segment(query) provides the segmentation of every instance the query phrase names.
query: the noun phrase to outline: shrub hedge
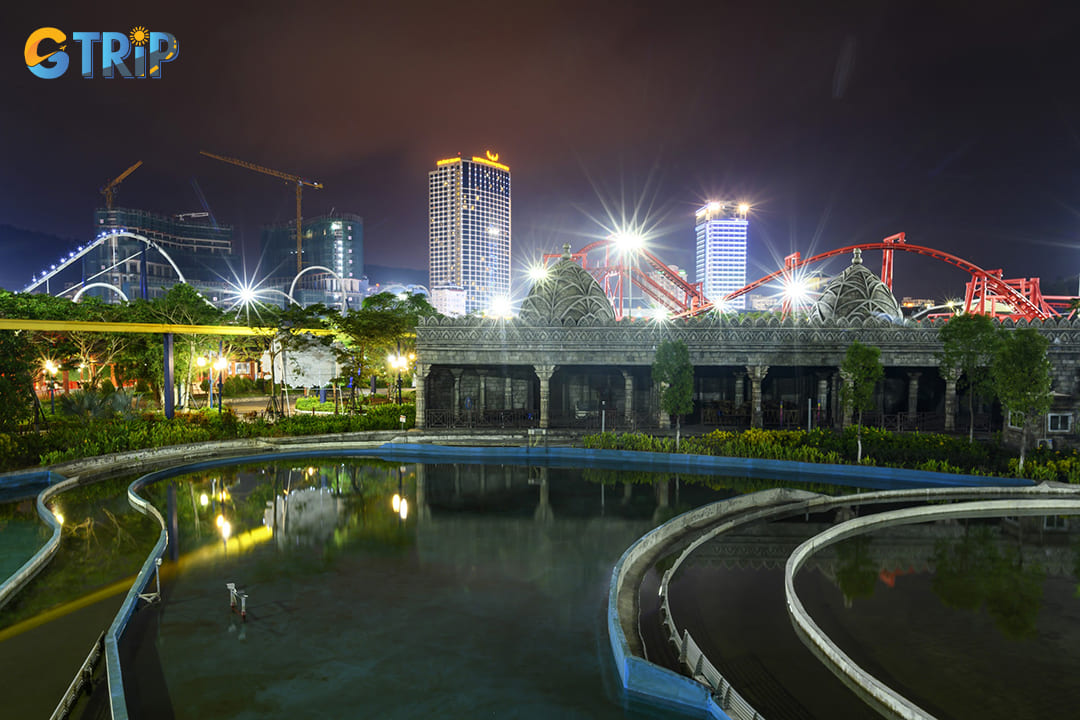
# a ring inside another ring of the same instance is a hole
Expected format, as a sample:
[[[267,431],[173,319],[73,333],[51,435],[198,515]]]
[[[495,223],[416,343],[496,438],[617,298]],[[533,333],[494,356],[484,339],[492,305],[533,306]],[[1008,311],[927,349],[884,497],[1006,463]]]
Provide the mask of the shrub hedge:
[[[918,433],[892,433],[880,429],[863,427],[864,464],[963,474],[1022,477],[1038,481],[1053,481],[1080,483],[1080,455],[1075,451],[1054,451],[1043,448],[1028,453],[1022,473],[1017,473],[1018,460],[1015,453],[1002,445],[998,437],[988,443],[970,443],[966,438],[947,435]],[[857,456],[855,427],[849,427],[840,434],[821,428],[810,431],[750,429],[739,433],[717,430],[701,436],[683,438],[679,452],[705,455],[773,459],[821,463],[854,464]],[[584,437],[584,447],[659,452],[674,452],[674,439],[635,433],[605,433]]]
[[[73,421],[59,418],[50,422],[47,429],[37,433],[0,433],[0,471],[13,470],[117,452],[197,442],[243,438],[297,436],[366,431],[400,429],[399,416],[406,415],[406,429],[415,426],[415,406],[407,404],[401,406],[388,404],[368,408],[364,414],[318,415],[295,415],[272,422],[262,419],[242,422],[229,410],[219,415],[216,411],[179,414],[169,421],[159,414],[146,413],[126,420],[116,419]]]

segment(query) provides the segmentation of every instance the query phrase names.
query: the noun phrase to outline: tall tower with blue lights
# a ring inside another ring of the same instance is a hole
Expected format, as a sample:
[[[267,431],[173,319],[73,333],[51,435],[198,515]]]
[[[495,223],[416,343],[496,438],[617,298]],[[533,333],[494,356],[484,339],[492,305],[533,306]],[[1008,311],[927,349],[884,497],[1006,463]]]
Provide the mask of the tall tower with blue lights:
[[[437,160],[436,169],[429,172],[429,286],[434,307],[443,314],[454,315],[488,311],[492,307],[508,300],[510,288],[511,218],[510,167],[499,162],[499,155],[488,151],[483,157],[474,156],[469,159],[459,157]]]
[[[709,301],[717,303],[726,295],[746,285],[748,222],[746,218],[749,207],[743,203],[709,202],[695,213],[696,257],[696,279],[703,284],[703,291]],[[745,295],[725,303],[724,309],[735,310],[745,309]]]

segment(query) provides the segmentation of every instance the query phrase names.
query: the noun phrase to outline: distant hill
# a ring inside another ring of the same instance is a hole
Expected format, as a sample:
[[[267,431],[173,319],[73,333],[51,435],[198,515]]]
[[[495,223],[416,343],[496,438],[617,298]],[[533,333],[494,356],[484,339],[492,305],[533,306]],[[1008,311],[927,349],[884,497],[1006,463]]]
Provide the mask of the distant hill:
[[[60,259],[79,245],[81,241],[51,234],[17,227],[0,223],[0,255],[4,260],[0,265],[0,287],[13,291],[20,291],[31,282],[32,277]]]
[[[427,286],[429,278],[428,270],[420,270],[409,268],[402,268],[369,264],[365,263],[364,268],[370,283],[384,285],[395,283],[400,283],[404,285],[422,285]]]

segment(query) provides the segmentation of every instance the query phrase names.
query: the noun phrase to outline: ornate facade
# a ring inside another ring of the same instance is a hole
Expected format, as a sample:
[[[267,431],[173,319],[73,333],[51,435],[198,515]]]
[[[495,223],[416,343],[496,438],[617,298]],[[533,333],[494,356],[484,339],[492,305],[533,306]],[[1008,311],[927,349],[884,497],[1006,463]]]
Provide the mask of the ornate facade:
[[[892,429],[951,430],[958,428],[957,372],[938,367],[942,350],[936,322],[891,322],[890,314],[868,310],[864,317],[838,317],[817,306],[808,318],[737,315],[709,315],[673,322],[615,321],[600,287],[585,271],[564,257],[523,303],[520,317],[508,320],[434,317],[422,320],[417,329],[417,426],[587,427],[625,430],[668,425],[670,419],[660,414],[650,371],[657,345],[666,338],[685,341],[695,370],[695,411],[687,421],[722,427],[795,427],[840,426],[846,421],[840,403],[840,366],[853,340],[879,348],[886,375],[878,389],[878,410],[863,421]],[[1068,445],[1078,404],[1077,369],[1080,364],[1080,323],[1061,319],[1034,324],[1050,341],[1050,358],[1055,370],[1055,413],[1068,415],[1052,440]],[[868,269],[856,262],[827,288],[822,298],[832,309],[855,306],[866,309],[883,288],[895,306],[896,300]],[[849,302],[853,291],[865,302]],[[863,279],[864,270],[881,288]]]

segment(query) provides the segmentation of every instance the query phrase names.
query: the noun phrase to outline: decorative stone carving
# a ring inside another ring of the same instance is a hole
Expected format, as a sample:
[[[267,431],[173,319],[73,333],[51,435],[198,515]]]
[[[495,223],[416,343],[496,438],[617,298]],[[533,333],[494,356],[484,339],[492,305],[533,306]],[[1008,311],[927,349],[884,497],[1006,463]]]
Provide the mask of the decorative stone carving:
[[[854,321],[883,320],[891,323],[902,321],[902,312],[898,302],[889,289],[876,275],[862,264],[860,249],[856,248],[853,253],[852,264],[828,284],[821,296],[812,306],[809,317],[814,321],[845,321],[849,323]]]
[[[610,302],[597,281],[585,270],[571,259],[568,243],[560,261],[548,270],[546,277],[536,282],[521,307],[519,316],[520,322],[537,326],[548,325],[591,326],[607,321],[613,321],[615,316]]]

